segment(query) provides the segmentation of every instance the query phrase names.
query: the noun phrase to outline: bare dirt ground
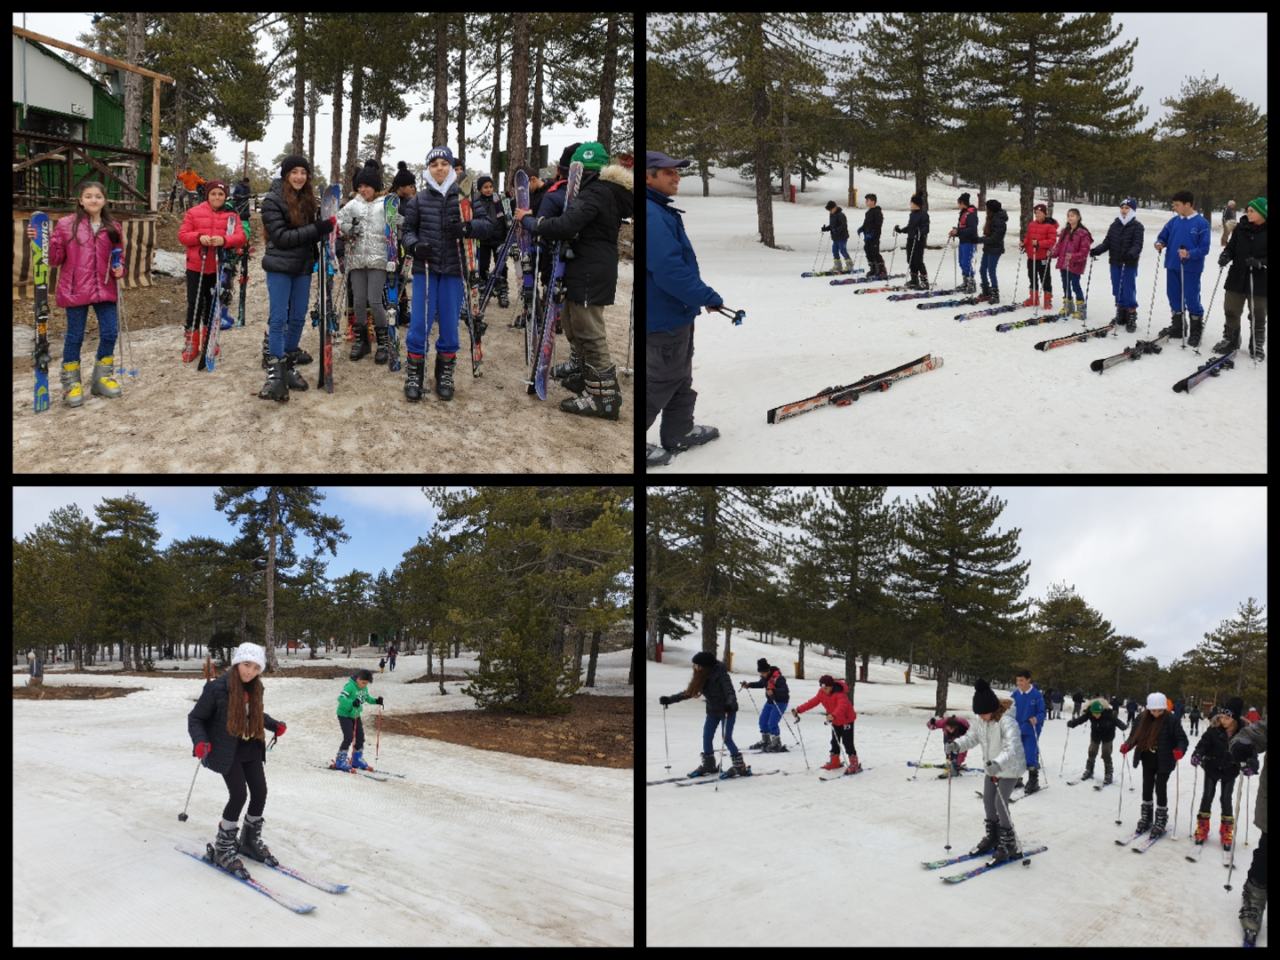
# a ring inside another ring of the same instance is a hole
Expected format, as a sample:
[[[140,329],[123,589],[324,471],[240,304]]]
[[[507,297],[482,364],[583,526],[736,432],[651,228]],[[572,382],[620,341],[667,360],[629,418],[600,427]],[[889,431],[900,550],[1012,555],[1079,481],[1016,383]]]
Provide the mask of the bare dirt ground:
[[[316,390],[317,362],[298,368],[310,387],[283,404],[256,398],[266,376],[259,362],[268,309],[261,263],[262,244],[255,242],[249,274],[246,325],[221,332],[222,355],[213,374],[180,361],[186,280],[155,275],[151,288],[125,289],[123,306],[132,350],[125,365],[138,370],[137,378],[123,377],[123,397],[113,400],[88,395],[98,325],[92,311],[81,354],[85,399],[79,410],[62,407],[59,372],[66,313],[51,302],[50,410],[37,415],[32,411],[31,301],[14,303],[13,364],[13,473],[283,473],[491,472],[496,473],[630,473],[633,469],[634,381],[620,376],[624,405],[618,422],[568,415],[558,409],[568,391],[551,384],[545,403],[526,393],[523,331],[508,326],[517,313],[518,296],[506,311],[493,298],[487,309],[483,376],[471,377],[466,330],[462,329],[453,401],[440,401],[431,392],[417,405],[403,398],[404,369],[394,375],[370,356],[352,363],[343,328],[334,351],[334,394]],[[626,359],[633,261],[622,260],[615,306],[606,308],[610,347],[620,370]],[[178,216],[157,224],[161,248],[177,253]],[[301,347],[319,360],[318,334],[307,319]],[[567,357],[567,341],[557,337],[556,359]],[[519,292],[518,266],[508,272],[513,293]],[[253,216],[254,238],[261,236],[261,221]],[[400,327],[401,358],[408,327]],[[435,358],[428,354],[428,378]]]

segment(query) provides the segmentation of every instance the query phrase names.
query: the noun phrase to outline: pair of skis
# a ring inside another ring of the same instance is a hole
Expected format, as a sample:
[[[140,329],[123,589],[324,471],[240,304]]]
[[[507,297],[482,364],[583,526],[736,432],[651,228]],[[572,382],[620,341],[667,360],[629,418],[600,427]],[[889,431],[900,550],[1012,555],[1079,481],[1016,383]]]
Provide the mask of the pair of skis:
[[[464,317],[470,340],[473,377],[480,377],[483,354],[482,340],[484,325],[479,313],[476,288],[477,278],[474,238],[464,236],[462,241],[463,253],[460,264],[460,268],[464,289]],[[474,219],[470,195],[470,176],[459,184],[459,209],[462,223],[470,223]]]
[[[827,405],[846,405],[857,400],[861,394],[873,390],[887,390],[892,383],[910,376],[938,368],[943,365],[943,358],[926,354],[920,358],[879,374],[867,376],[852,384],[829,387],[810,397],[770,409],[767,413],[767,422],[773,424]]]
[[[948,296],[957,293],[964,292],[959,288],[952,289],[921,291],[900,294],[896,294],[886,298],[889,301],[904,301],[909,300],[934,298],[942,296]]]
[[[815,271],[811,272],[801,272],[801,278],[833,276],[840,276],[850,274],[864,273],[867,268],[855,268],[849,271],[841,270]]]
[[[830,281],[830,285],[849,285],[880,282],[892,279],[898,279],[908,276],[904,273],[902,274],[893,274],[882,277],[878,276],[868,277],[861,279],[839,279]]]
[[[320,337],[320,359],[317,389],[325,389],[328,393],[333,394],[333,340],[338,334],[337,312],[333,302],[333,278],[336,268],[336,226],[320,244],[320,252],[318,260],[318,310],[313,312],[313,324],[318,324]],[[336,184],[329,187],[323,195],[321,205],[321,220],[331,220],[336,217],[341,198],[341,186]]]
[[[203,348],[196,368],[201,371],[214,372],[218,353],[218,342],[221,325],[219,315],[219,308],[225,281],[229,281],[228,266],[235,264],[228,257],[225,245],[216,250],[216,276],[215,287],[210,306],[207,335],[204,339]],[[230,238],[233,234],[238,217],[234,215],[227,218],[226,229],[226,237]]]
[[[385,287],[385,298],[387,305],[387,321],[389,354],[388,359],[388,370],[393,373],[398,372],[401,368],[397,327],[399,308],[399,246],[398,233],[399,211],[399,196],[391,192],[384,198],[384,223],[387,263],[387,273]]]
[[[1022,863],[1027,866],[1030,857],[1048,851],[1047,845],[1024,849],[1019,857],[1002,861],[989,860],[983,864],[958,874],[947,875],[940,878],[945,882],[954,884],[966,881],[987,872],[1012,863]],[[971,853],[951,858],[921,862],[926,869],[937,869],[975,859],[989,857],[988,853],[976,854]]]
[[[283,906],[299,914],[309,913],[315,909],[315,905],[303,901],[271,889],[252,877],[245,871],[241,873],[232,872],[217,865],[214,859],[211,845],[207,845],[202,849],[197,845],[186,841],[175,844],[175,849],[246,885]],[[293,868],[277,864],[261,864],[323,891],[335,894],[340,894],[350,889],[347,884],[337,883],[311,878]]]
[[[566,291],[564,278],[566,261],[573,257],[569,240],[556,242],[551,276],[547,290],[547,304],[546,315],[531,380],[530,392],[535,392],[541,401],[547,398],[547,382],[553,354],[557,326],[560,312],[566,299]],[[583,171],[582,162],[575,162],[570,165],[565,196],[565,213],[567,213],[577,194]]]
[[[676,786],[694,786],[733,780],[753,779],[753,778],[784,773],[781,769],[759,773],[752,772],[749,766],[747,775],[732,773],[732,768],[721,773],[715,777],[708,776],[687,780],[680,780],[676,781]]]

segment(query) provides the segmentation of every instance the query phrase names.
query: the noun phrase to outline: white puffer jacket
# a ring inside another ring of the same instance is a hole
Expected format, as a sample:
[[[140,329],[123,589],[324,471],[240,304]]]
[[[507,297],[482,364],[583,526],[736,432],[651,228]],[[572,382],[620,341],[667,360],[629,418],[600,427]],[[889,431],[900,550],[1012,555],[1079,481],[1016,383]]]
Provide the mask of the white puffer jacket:
[[[983,766],[992,759],[1000,765],[999,777],[1016,779],[1024,775],[1027,768],[1014,708],[1010,701],[1001,701],[1009,705],[999,721],[984,721],[978,716],[972,721],[969,732],[954,742],[961,753],[980,745],[983,755]]]
[[[339,228],[344,238],[345,265],[347,270],[379,268],[385,270],[387,260],[386,253],[387,247],[385,235],[384,195],[380,195],[370,202],[366,201],[357,193],[338,213]],[[359,239],[352,239],[354,222],[359,219]]]

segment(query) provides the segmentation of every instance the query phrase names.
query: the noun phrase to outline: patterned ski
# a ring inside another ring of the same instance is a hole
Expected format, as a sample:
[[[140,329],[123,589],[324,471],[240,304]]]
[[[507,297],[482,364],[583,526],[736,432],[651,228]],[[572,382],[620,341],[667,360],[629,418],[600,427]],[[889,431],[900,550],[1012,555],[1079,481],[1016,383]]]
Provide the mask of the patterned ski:
[[[880,374],[871,375],[849,385],[829,387],[810,397],[773,408],[767,411],[767,423],[774,424],[820,407],[833,404],[843,406],[857,400],[861,393],[874,389],[884,391],[895,381],[941,367],[944,359],[927,354],[915,360]]]
[[[1073,343],[1083,342],[1093,337],[1104,337],[1116,328],[1114,323],[1108,323],[1107,325],[1065,336],[1042,341],[1034,345],[1035,350],[1045,351]]]
[[[1046,845],[1023,850],[1021,857],[998,862],[990,861],[980,866],[959,874],[955,874],[941,877],[944,882],[955,884],[971,879],[984,873],[1012,863],[1022,863],[1026,865],[1028,858],[1037,854],[1048,851]]]
[[[904,273],[902,274],[894,274],[883,277],[869,277],[861,279],[841,279],[830,281],[830,285],[845,285],[869,283],[893,279],[898,279],[908,276]]]

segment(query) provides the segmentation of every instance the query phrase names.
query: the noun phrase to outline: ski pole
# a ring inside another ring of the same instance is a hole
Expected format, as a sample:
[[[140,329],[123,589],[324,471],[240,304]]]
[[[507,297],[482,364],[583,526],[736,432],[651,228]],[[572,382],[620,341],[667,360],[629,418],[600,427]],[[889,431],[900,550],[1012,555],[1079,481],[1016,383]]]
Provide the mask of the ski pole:
[[[891,258],[888,276],[892,276],[895,262],[896,262],[896,252],[898,248],[898,235],[895,233],[895,242],[894,246],[891,250]]]
[[[666,761],[665,769],[669,773],[671,769],[669,753],[669,742],[667,730],[667,712],[668,706],[664,705],[662,714],[664,723],[664,742]]]
[[[631,302],[629,314],[629,326],[626,364],[622,370],[622,374],[629,377],[633,375],[633,369],[631,365],[631,359],[632,343],[634,335],[634,291],[631,297]]]
[[[1202,321],[1202,337],[1206,330],[1219,284],[1220,283],[1224,267],[1220,267],[1210,299],[1208,308],[1205,312]],[[1196,353],[1199,354],[1200,350],[1196,347]]]
[[[1064,742],[1064,748],[1062,760],[1060,764],[1060,778],[1062,775],[1065,764],[1065,756],[1066,756],[1070,733],[1072,728],[1068,724],[1068,731],[1066,739]]]
[[[951,823],[952,791],[952,785],[953,773],[951,760],[949,755],[943,755],[947,763],[947,776],[948,788],[947,811],[947,820],[946,841],[944,848],[948,853],[951,849],[950,839]]]
[[[713,308],[712,310],[730,318],[734,325],[741,325],[745,318],[746,310],[736,310],[722,306]]]
[[[1185,290],[1184,264],[1183,260],[1179,259],[1181,298],[1181,318],[1182,340],[1181,346],[1184,351],[1186,347],[1187,325],[1188,327],[1186,311]]]
[[[1232,891],[1231,879],[1234,868],[1234,860],[1237,845],[1233,841],[1227,882],[1223,888],[1228,891]],[[1239,803],[1243,782],[1238,782],[1236,790],[1235,809],[1238,815],[1240,808]],[[1242,775],[1241,780],[1245,779]]]
[[[931,738],[934,728],[930,728],[920,754],[915,770],[911,778],[907,778],[911,781],[917,780],[918,772],[920,768],[920,764],[923,760],[924,755]]]
[[[723,773],[723,760],[725,748],[727,716],[721,718],[721,725],[722,740],[718,760],[718,770]]]
[[[188,819],[187,811],[195,780],[199,770],[202,765],[201,760],[198,759],[189,790],[186,804],[184,805],[184,809],[178,816],[179,821],[184,822]]]
[[[383,710],[383,708],[380,704],[379,712],[375,719],[375,763],[378,762],[380,754],[380,722]]]
[[[760,713],[759,709],[755,703],[754,698],[747,686],[745,681],[740,681],[740,688],[746,690],[754,708],[757,713],[757,718],[758,724],[760,719]]]
[[[1033,305],[1035,309],[1034,316],[1038,317],[1040,312],[1040,289],[1038,261],[1035,258],[1035,254],[1038,253],[1038,239],[1033,242],[1033,251],[1029,260]]]
[[[1244,807],[1245,823],[1245,830],[1244,845],[1248,846],[1249,820],[1248,810],[1250,805],[1249,797],[1251,784],[1250,780],[1247,776],[1245,779],[1245,803]],[[1236,808],[1236,816],[1239,817],[1241,813],[1241,808]]]
[[[1122,772],[1117,813],[1117,818],[1114,822],[1119,826],[1122,822],[1122,809],[1125,777],[1127,773],[1127,759],[1122,753],[1121,760]]]
[[[1093,265],[1097,258],[1091,256],[1089,259],[1089,266],[1084,294],[1084,302],[1081,309],[1082,323],[1082,327],[1087,326],[1087,315],[1089,294],[1091,287],[1091,280]]]
[[[795,714],[796,722],[795,732],[798,736],[805,762],[807,771],[811,770],[807,757],[807,751],[804,744],[799,714]]]
[[[1196,786],[1198,782],[1198,765],[1193,765],[1193,788],[1191,794],[1191,803],[1192,809],[1189,813],[1189,825],[1195,821],[1195,808],[1197,804]]]
[[[1173,829],[1169,839],[1174,840],[1178,839],[1177,834],[1177,830],[1179,814],[1180,792],[1180,764],[1175,761],[1175,819]]]
[[[802,737],[797,736],[797,732],[799,724],[797,718],[797,726],[794,730],[787,720],[784,712],[779,709],[780,718],[782,722],[787,728],[793,739],[801,745],[803,754],[804,746]],[[804,754],[804,758],[806,766],[806,770],[810,770],[807,759],[807,754]]]
[[[1014,847],[1020,850],[1020,845],[1015,827],[1008,809],[1008,803],[1003,794],[998,777],[991,777],[997,797],[1004,810],[1005,816],[1014,835]]]
[[[811,270],[812,273],[817,273],[818,271],[819,258],[822,256],[824,239],[820,231],[818,250],[815,256],[815,260]]]
[[[945,256],[946,250],[950,247],[951,243],[954,238],[948,237],[943,253],[940,257],[940,262],[935,274],[932,286],[936,287],[938,277],[940,273],[942,266],[945,261]]]
[[[1150,302],[1147,327],[1147,337],[1150,341],[1151,333],[1151,321],[1158,289],[1158,285],[1159,267],[1157,266],[1153,280],[1153,291]]]
[[[1047,766],[1041,761],[1041,752],[1039,744],[1041,729],[1041,725],[1037,723],[1035,726],[1035,731],[1037,762],[1039,768],[1043,769],[1047,772]]]
[[[1119,292],[1116,298],[1116,314],[1118,318],[1121,307],[1120,299],[1123,295],[1123,288],[1126,265],[1122,263],[1121,266]],[[1113,318],[1112,323],[1113,329],[1112,336],[1118,336],[1118,330],[1115,330],[1116,322]],[[1135,300],[1136,298],[1136,275],[1135,277]]]

